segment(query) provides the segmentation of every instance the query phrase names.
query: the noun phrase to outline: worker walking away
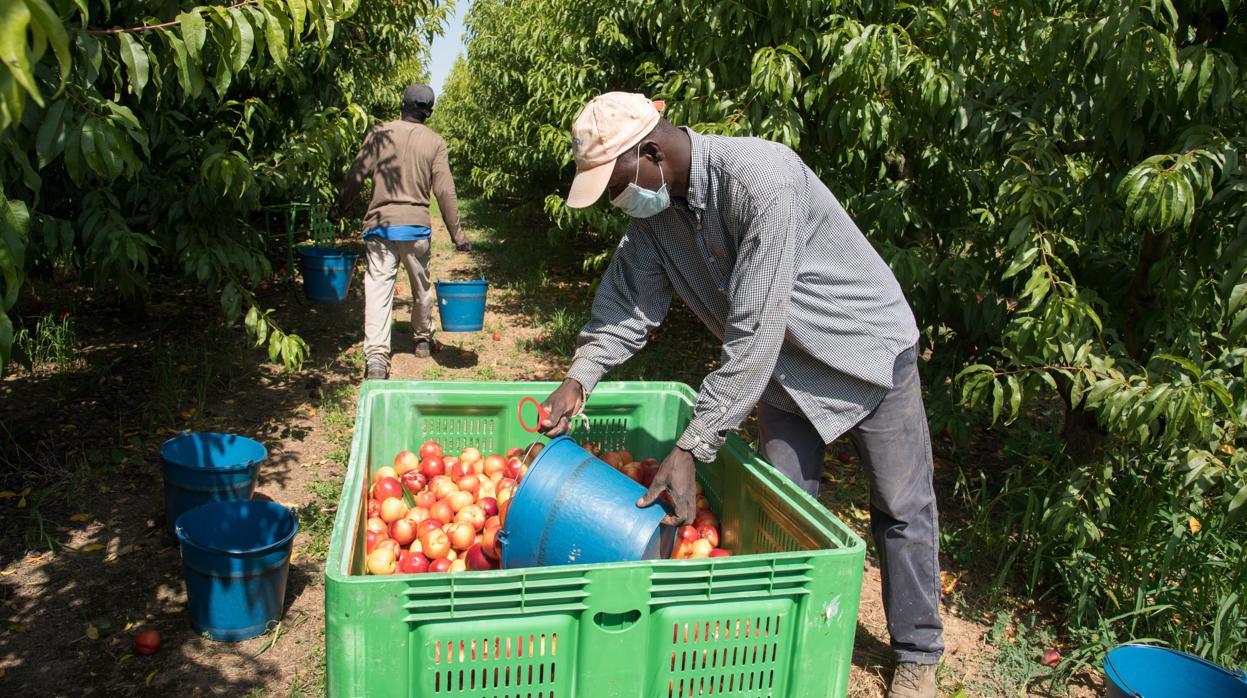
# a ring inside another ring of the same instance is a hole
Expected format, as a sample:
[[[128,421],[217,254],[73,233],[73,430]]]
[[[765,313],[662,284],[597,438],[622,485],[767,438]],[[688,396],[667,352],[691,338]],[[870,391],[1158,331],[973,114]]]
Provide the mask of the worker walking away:
[[[329,220],[336,224],[354,202],[366,179],[372,179],[373,192],[363,225],[366,253],[364,353],[366,379],[386,379],[389,374],[391,347],[391,321],[396,279],[400,264],[406,270],[412,291],[411,326],[415,342],[415,357],[428,357],[434,349],[433,314],[435,299],[429,272],[431,248],[431,195],[437,199],[443,219],[458,252],[470,252],[470,243],[460,227],[456,193],[449,167],[446,142],[425,124],[433,109],[435,95],[429,85],[412,83],[403,92],[400,119],[378,125],[369,132],[341,188],[339,199],[329,212]]]

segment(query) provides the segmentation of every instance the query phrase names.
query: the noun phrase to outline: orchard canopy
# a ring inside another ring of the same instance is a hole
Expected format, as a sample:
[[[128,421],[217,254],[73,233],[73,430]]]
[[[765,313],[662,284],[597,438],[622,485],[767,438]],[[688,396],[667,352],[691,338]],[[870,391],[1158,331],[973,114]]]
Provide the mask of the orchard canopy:
[[[448,140],[460,188],[507,207],[536,208],[547,218],[549,238],[584,247],[586,275],[604,264],[625,220],[607,206],[573,213],[562,198],[573,171],[568,129],[583,102],[605,90],[631,90],[666,101],[669,119],[707,133],[758,136],[788,144],[822,177],[894,269],[918,318],[932,426],[959,441],[986,440],[1001,454],[991,469],[962,468],[958,491],[971,516],[956,546],[993,560],[999,579],[1066,599],[1072,632],[1089,647],[1150,636],[1222,661],[1247,661],[1247,436],[1247,84],[1247,7],[1239,0],[840,0],[669,0],[475,0],[467,9],[465,51],[438,99],[435,126]],[[398,87],[421,74],[430,38],[444,22],[445,3],[423,0],[254,0],[193,7],[163,0],[6,0],[0,7],[0,225],[4,310],[18,301],[25,277],[70,269],[101,290],[132,296],[152,293],[153,273],[179,273],[219,296],[224,316],[293,369],[307,353],[303,341],[276,326],[251,290],[273,271],[254,214],[267,204],[326,200],[371,119],[393,115]],[[13,323],[0,311],[0,359],[7,360]]]
[[[296,367],[307,354],[304,341],[277,328],[268,311],[258,306],[251,288],[274,273],[255,214],[268,204],[327,201],[372,119],[397,107],[395,86],[422,77],[432,33],[440,30],[447,4],[436,0],[249,0],[198,5],[170,0],[4,0],[0,5],[0,269],[0,372],[9,357],[14,327],[6,311],[17,301],[25,275],[73,269],[99,290],[129,296],[152,294],[152,275],[158,272],[181,274],[218,296],[227,322],[245,319],[246,329],[272,359]]]
[[[824,179],[894,269],[920,321],[932,426],[964,439],[974,424],[1002,426],[1018,462],[983,484],[967,472],[964,491],[984,525],[970,528],[970,538],[998,553],[1000,572],[1070,596],[1072,620],[1098,643],[1153,634],[1212,657],[1247,659],[1247,618],[1239,596],[1246,587],[1247,427],[1247,172],[1246,7],[1234,0],[1154,1],[756,1],[476,0],[469,12],[466,57],[453,69],[437,118],[452,147],[452,162],[479,193],[499,201],[543,204],[554,237],[578,236],[601,242],[587,268],[602,264],[624,221],[606,206],[575,213],[562,200],[573,170],[567,132],[581,104],[603,90],[631,90],[666,101],[669,119],[707,133],[760,136],[790,145]]]

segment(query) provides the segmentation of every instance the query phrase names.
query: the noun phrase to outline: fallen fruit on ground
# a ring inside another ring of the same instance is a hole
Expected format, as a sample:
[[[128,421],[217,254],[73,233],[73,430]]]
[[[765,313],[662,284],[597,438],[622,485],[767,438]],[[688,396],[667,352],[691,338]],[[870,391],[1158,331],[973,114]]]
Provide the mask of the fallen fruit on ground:
[[[161,636],[158,630],[150,628],[140,631],[134,638],[134,652],[139,655],[146,656],[150,656],[160,649],[161,641]]]

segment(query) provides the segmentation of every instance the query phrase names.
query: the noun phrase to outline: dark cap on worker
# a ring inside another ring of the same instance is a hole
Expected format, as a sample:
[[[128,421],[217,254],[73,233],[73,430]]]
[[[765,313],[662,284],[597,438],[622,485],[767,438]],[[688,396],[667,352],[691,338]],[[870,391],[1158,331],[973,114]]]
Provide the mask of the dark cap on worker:
[[[434,104],[435,98],[433,90],[428,85],[417,83],[408,85],[403,92],[402,101],[402,107],[427,107],[431,108]]]

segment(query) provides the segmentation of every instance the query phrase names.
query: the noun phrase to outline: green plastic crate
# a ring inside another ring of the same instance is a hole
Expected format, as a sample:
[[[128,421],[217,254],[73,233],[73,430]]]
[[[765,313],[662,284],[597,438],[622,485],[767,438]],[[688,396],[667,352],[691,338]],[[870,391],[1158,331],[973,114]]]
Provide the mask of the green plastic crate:
[[[417,696],[421,698],[590,698],[699,696],[836,698],[846,695],[864,558],[864,542],[815,501],[768,466],[733,435],[714,464],[699,465],[698,475],[712,504],[721,514],[723,545],[737,554],[728,558],[568,566],[446,574],[363,576],[364,505],[370,469],[391,463],[395,454],[433,437],[451,452],[471,445],[492,453],[532,441],[516,422],[516,406],[525,395],[544,399],[556,383],[367,382],[361,391],[349,465],[326,566],[326,633],[329,693],[333,696]],[[574,437],[598,442],[608,449],[627,448],[640,457],[663,458],[690,417],[696,394],[682,383],[600,383],[585,408],[591,426]]]

